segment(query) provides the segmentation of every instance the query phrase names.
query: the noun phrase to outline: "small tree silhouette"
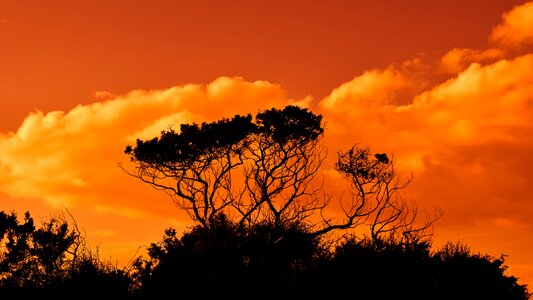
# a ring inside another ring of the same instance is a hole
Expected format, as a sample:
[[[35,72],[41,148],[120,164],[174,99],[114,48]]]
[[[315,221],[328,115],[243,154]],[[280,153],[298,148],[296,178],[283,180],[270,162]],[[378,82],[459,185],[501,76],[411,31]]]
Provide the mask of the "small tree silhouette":
[[[69,224],[61,214],[44,221],[40,228],[36,228],[32,217],[26,211],[22,224],[18,219],[16,213],[12,212],[8,214],[0,210],[0,295],[2,299],[34,299],[38,297],[61,299],[69,299],[83,293],[83,297],[110,296],[123,298],[129,296],[129,288],[132,283],[129,276],[126,272],[100,260],[87,246],[74,221],[74,228],[69,228]]]

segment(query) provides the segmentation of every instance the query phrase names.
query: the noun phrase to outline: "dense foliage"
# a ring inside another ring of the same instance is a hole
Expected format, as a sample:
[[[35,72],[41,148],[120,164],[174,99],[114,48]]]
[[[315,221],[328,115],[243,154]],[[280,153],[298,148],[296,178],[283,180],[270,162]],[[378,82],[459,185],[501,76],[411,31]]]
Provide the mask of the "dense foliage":
[[[162,240],[149,246],[147,255],[138,257],[132,267],[120,269],[91,256],[86,248],[77,252],[77,258],[72,256],[73,239],[79,238],[77,231],[71,231],[68,224],[55,218],[36,229],[30,216],[26,214],[23,223],[19,224],[15,214],[0,212],[0,223],[2,231],[0,294],[1,299],[35,299],[41,297],[55,299],[154,299],[171,297],[182,298],[192,295],[198,298],[214,297],[240,299],[272,297],[348,297],[358,299],[529,299],[527,287],[517,283],[517,278],[507,274],[504,257],[496,258],[471,252],[466,245],[450,243],[432,252],[428,243],[404,244],[389,240],[378,243],[370,238],[347,237],[335,247],[314,235],[299,222],[280,226],[270,223],[260,223],[245,230],[222,215],[217,216],[209,230],[199,225],[179,235],[175,229],[167,229]],[[44,232],[49,238],[39,239]]]
[[[0,211],[0,299],[34,299],[40,297],[58,299],[70,299],[78,297],[94,298],[100,296],[111,296],[117,299],[128,297],[131,284],[131,279],[126,271],[100,260],[97,255],[88,248],[83,237],[75,225],[70,227],[67,221],[61,216],[56,216],[44,221],[38,229],[35,225],[33,219],[27,211],[22,222],[17,217],[14,212],[8,213]]]

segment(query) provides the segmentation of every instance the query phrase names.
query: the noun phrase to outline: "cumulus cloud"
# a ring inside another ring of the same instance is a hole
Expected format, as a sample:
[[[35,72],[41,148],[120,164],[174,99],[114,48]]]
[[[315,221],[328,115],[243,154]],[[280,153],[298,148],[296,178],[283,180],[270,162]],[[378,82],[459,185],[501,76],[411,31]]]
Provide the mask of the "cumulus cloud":
[[[139,138],[148,138],[158,135],[160,131],[184,122],[198,122],[252,112],[262,109],[281,106],[290,102],[279,86],[263,81],[247,82],[240,78],[221,77],[206,86],[190,84],[157,91],[137,91],[105,101],[83,106],[78,106],[67,112],[57,111],[46,113],[38,111],[30,114],[16,132],[0,135],[0,186],[2,191],[17,197],[45,198],[50,204],[80,205],[86,202],[102,211],[112,211],[133,216],[141,213],[154,212],[158,207],[139,201],[133,202],[127,199],[134,196],[136,190],[121,169],[117,167],[117,163],[125,159],[123,152],[124,147]]]
[[[490,40],[495,43],[506,48],[514,48],[519,47],[525,44],[533,44],[533,2],[530,2],[517,6],[503,16],[503,23],[495,27],[490,36]]]
[[[530,2],[517,6],[502,16],[502,23],[494,27],[489,36],[489,45],[491,46],[486,49],[454,48],[450,50],[440,59],[439,66],[439,70],[444,73],[451,75],[455,75],[465,70],[472,64],[479,64],[484,65],[494,63],[508,56],[512,53],[522,55],[530,53],[533,45],[533,2]]]
[[[533,164],[526,155],[533,147],[529,137],[533,135],[533,125],[530,120],[533,110],[533,55],[526,55],[510,60],[502,60],[484,67],[474,63],[466,70],[433,88],[414,96],[409,104],[395,104],[393,98],[400,94],[398,90],[409,89],[412,82],[405,74],[390,69],[368,72],[341,86],[320,102],[319,106],[326,119],[333,139],[346,144],[350,141],[359,141],[374,148],[394,152],[401,168],[415,171],[418,182],[426,182],[418,188],[430,186],[444,176],[445,186],[429,190],[424,194],[424,198],[431,198],[442,207],[446,207],[453,222],[472,222],[474,218],[464,218],[463,208],[468,207],[470,211],[482,202],[491,205],[476,207],[482,218],[489,218],[503,213],[507,216],[532,212],[527,203],[531,198],[527,192],[527,184],[533,173]],[[513,206],[501,199],[512,194]],[[434,191],[446,191],[443,199]],[[464,202],[465,197],[472,198],[470,202]],[[452,218],[456,212],[458,219]]]

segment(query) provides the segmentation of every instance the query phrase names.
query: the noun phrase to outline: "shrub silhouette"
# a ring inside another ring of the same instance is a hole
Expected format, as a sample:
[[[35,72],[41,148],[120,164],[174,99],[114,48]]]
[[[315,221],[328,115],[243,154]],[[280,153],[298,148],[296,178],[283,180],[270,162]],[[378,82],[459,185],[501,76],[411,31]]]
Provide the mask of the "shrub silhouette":
[[[391,239],[378,242],[371,238],[358,239],[354,236],[347,238],[335,247],[311,234],[305,226],[295,223],[280,227],[273,223],[261,223],[243,230],[223,216],[219,216],[212,230],[198,225],[178,238],[175,230],[168,229],[162,242],[151,244],[148,259],[138,258],[136,275],[141,275],[137,297],[144,299],[161,296],[176,290],[177,286],[185,287],[189,291],[200,291],[196,295],[242,299],[253,297],[344,297],[348,295],[356,299],[530,299],[527,286],[518,284],[516,278],[505,274],[506,266],[503,258],[496,259],[489,256],[470,253],[465,245],[451,243],[436,251],[432,251],[429,242],[407,244]]]
[[[41,297],[57,299],[71,299],[75,296],[92,298],[104,296],[110,296],[124,298],[130,295],[131,278],[126,272],[100,260],[87,248],[84,240],[76,226],[69,228],[68,222],[61,216],[53,217],[43,222],[41,228],[36,228],[32,217],[26,211],[22,224],[14,212],[8,213],[0,211],[0,298],[5,299],[35,299]]]
[[[433,269],[436,284],[435,291],[435,299],[524,299],[528,293],[526,285],[517,284],[517,277],[505,275],[507,267],[505,264],[504,256],[497,258],[486,255],[472,253],[467,245],[456,243],[448,243],[435,253],[434,257],[436,264]]]
[[[229,220],[223,215],[219,215],[208,229],[198,225],[178,239],[175,229],[167,229],[162,241],[151,245],[148,249],[149,259],[139,258],[135,264],[136,271],[133,277],[138,278],[141,287],[138,292],[138,296],[146,298],[161,296],[175,290],[176,285],[180,284],[192,289],[201,289],[204,296],[209,295],[217,296],[226,295],[234,297],[249,296],[248,292],[261,290],[264,296],[269,291],[286,292],[291,288],[298,275],[311,265],[314,257],[320,251],[319,240],[298,224],[288,224],[284,225],[263,223],[258,224],[245,230]]]

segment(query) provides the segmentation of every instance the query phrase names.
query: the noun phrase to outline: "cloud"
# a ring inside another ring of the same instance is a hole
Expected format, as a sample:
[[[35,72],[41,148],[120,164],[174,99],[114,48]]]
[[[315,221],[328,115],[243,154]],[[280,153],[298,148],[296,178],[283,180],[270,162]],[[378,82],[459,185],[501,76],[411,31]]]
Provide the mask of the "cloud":
[[[483,65],[494,63],[504,58],[511,53],[523,55],[530,52],[529,46],[533,46],[533,2],[529,2],[521,5],[516,6],[510,11],[502,15],[502,23],[494,27],[489,36],[490,47],[486,49],[456,48],[451,49],[440,59],[439,66],[439,70],[444,73],[451,75],[455,75],[469,67],[470,65],[475,63]]]
[[[496,48],[492,48],[485,50],[480,50],[465,48],[454,48],[446,53],[441,59],[439,67],[442,72],[450,74],[455,75],[469,67],[473,63],[480,63],[484,64],[491,63],[495,62],[504,57],[504,52],[501,50]]]
[[[524,211],[522,205],[532,198],[527,194],[527,181],[533,174],[533,166],[527,154],[533,147],[529,137],[533,135],[533,128],[529,116],[533,115],[533,55],[526,55],[510,60],[502,60],[486,66],[475,64],[447,81],[414,96],[408,104],[397,104],[393,98],[401,94],[402,89],[410,89],[408,74],[388,69],[381,71],[368,72],[341,86],[320,102],[319,106],[325,117],[334,140],[343,141],[345,148],[349,141],[359,141],[379,151],[384,150],[395,153],[400,167],[406,170],[414,170],[418,182],[424,182],[429,186],[438,183],[440,178],[453,189],[440,200],[434,189],[424,194],[424,198],[431,197],[442,207],[446,207],[452,219],[455,213],[462,215],[453,222],[471,222],[473,218],[463,218],[463,213],[458,212],[463,204],[455,203],[466,197],[472,198],[472,208],[479,204],[481,192],[484,203],[491,203],[491,208],[480,215],[485,218],[505,213],[510,215]],[[517,204],[516,209],[508,209],[510,200],[501,201],[507,195],[512,195]],[[439,186],[440,191],[446,190],[444,186]]]
[[[495,27],[490,36],[491,41],[505,48],[516,48],[526,44],[533,44],[533,2],[529,2],[515,7],[510,12],[503,14],[503,23]]]
[[[135,184],[116,164],[127,159],[122,150],[138,138],[150,138],[172,125],[176,126],[183,122],[197,122],[253,112],[259,109],[282,106],[290,102],[280,87],[265,81],[247,82],[240,78],[221,77],[206,86],[192,84],[172,87],[166,90],[150,91],[139,90],[101,102],[76,107],[67,112],[57,111],[46,113],[37,111],[30,114],[16,132],[0,135],[0,190],[14,197],[44,198],[52,205],[86,205],[96,210],[131,216],[149,213],[168,214],[147,202],[130,200],[137,195],[139,182]]]

